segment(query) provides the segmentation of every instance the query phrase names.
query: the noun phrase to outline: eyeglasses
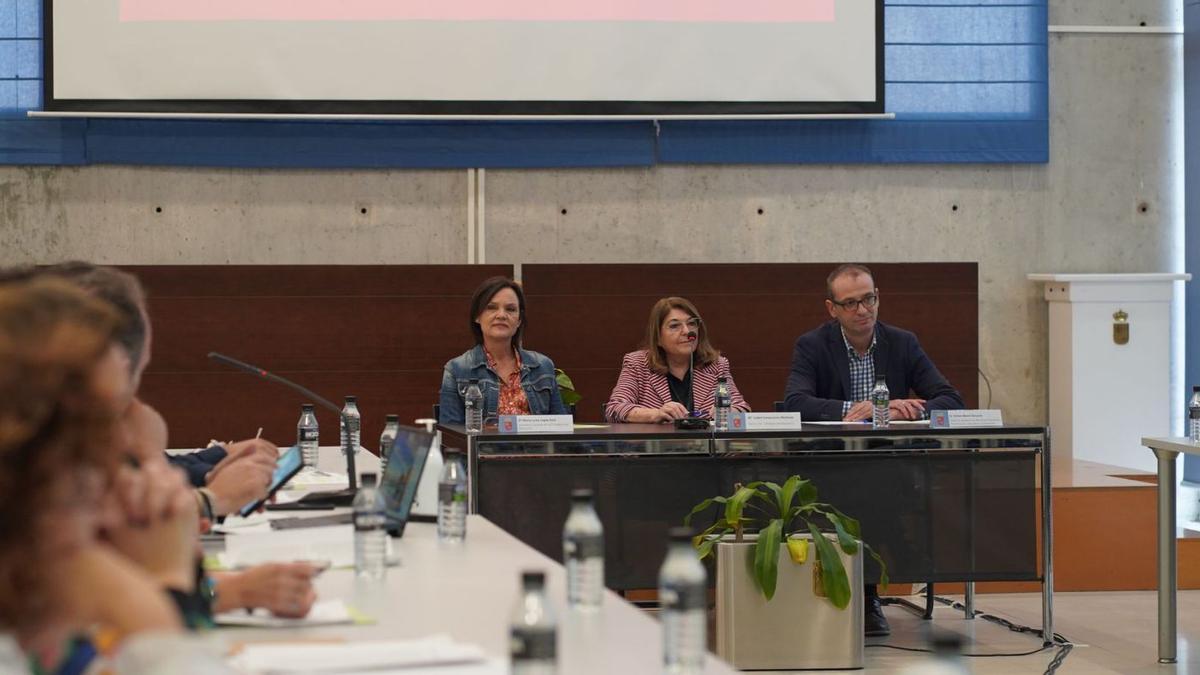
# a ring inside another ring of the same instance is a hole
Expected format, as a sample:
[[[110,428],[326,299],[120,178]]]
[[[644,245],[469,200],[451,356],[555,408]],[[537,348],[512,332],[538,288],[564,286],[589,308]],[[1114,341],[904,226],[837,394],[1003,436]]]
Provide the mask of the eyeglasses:
[[[870,294],[858,299],[851,299],[843,301],[831,300],[831,302],[844,310],[852,312],[857,311],[860,305],[868,309],[874,308],[879,300],[877,294]]]
[[[693,317],[685,322],[681,322],[677,320],[672,320],[666,324],[666,329],[670,332],[678,333],[684,330],[698,330],[701,321],[697,318]]]

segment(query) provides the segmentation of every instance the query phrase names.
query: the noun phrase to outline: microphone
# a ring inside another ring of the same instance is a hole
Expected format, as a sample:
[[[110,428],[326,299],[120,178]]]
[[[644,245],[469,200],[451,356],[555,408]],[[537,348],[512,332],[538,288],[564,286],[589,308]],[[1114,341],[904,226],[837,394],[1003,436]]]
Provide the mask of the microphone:
[[[695,413],[694,382],[694,375],[693,371],[694,365],[694,355],[695,349],[693,348],[689,353],[689,369],[688,373],[689,383],[689,399],[690,397],[689,413]],[[693,343],[697,341],[697,331],[694,329],[689,329],[685,336],[689,342]]]
[[[206,357],[230,368],[243,371],[256,376],[282,385],[298,392],[325,408],[336,413],[344,426],[348,426],[348,421],[341,410],[335,404],[298,384],[261,368],[216,352],[209,352]],[[357,475],[355,463],[355,448],[349,447],[349,435],[347,434],[342,446],[346,461],[349,485],[347,491],[313,493],[314,499],[303,498],[301,501],[310,503],[315,501],[340,505],[349,505],[353,498],[357,488]]]

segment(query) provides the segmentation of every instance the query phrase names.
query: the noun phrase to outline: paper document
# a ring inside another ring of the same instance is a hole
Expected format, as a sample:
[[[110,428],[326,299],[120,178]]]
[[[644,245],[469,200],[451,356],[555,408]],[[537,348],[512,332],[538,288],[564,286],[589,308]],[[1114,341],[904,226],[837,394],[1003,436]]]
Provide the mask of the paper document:
[[[264,675],[314,673],[346,673],[355,671],[388,672],[455,664],[486,664],[483,651],[475,645],[456,643],[447,635],[442,634],[414,640],[360,641],[341,643],[316,643],[250,644],[230,660],[230,665],[242,672]]]
[[[356,614],[340,599],[315,602],[307,616],[300,618],[283,618],[275,616],[265,609],[258,608],[250,612],[239,610],[221,613],[214,616],[215,623],[222,626],[277,627],[285,628],[324,625],[351,624],[356,622]]]
[[[331,568],[353,567],[354,563],[353,528],[350,524],[302,529],[280,530],[227,535],[224,552],[218,554],[217,558],[221,567],[225,569],[234,569],[269,562],[281,562],[310,560],[329,561]],[[388,559],[392,559],[392,540],[388,538]]]

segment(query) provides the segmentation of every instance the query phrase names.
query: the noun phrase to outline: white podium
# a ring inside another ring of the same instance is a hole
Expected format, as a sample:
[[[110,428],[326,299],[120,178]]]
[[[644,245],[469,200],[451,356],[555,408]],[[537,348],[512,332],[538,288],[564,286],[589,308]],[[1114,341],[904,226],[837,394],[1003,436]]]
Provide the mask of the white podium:
[[[1146,436],[1173,436],[1171,374],[1172,355],[1171,310],[1175,281],[1191,279],[1189,274],[1145,273],[1141,274],[1029,274],[1029,280],[1044,283],[1044,296],[1049,306],[1049,422],[1052,432],[1052,457],[1055,462],[1078,459],[1151,472],[1158,468],[1153,455],[1142,448],[1141,439]]]

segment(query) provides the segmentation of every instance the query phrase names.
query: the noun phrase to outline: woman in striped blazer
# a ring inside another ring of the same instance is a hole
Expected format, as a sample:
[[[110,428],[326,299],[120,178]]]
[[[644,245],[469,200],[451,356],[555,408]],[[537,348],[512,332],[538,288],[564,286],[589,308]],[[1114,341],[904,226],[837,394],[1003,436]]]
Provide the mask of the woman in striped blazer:
[[[711,412],[718,377],[725,377],[730,391],[733,410],[750,411],[733,381],[728,361],[710,344],[706,329],[693,303],[681,297],[667,297],[658,301],[651,310],[645,339],[646,349],[625,354],[620,375],[605,408],[606,419],[613,422],[665,423],[688,416],[690,410]],[[689,359],[694,354],[694,370],[689,372]]]

